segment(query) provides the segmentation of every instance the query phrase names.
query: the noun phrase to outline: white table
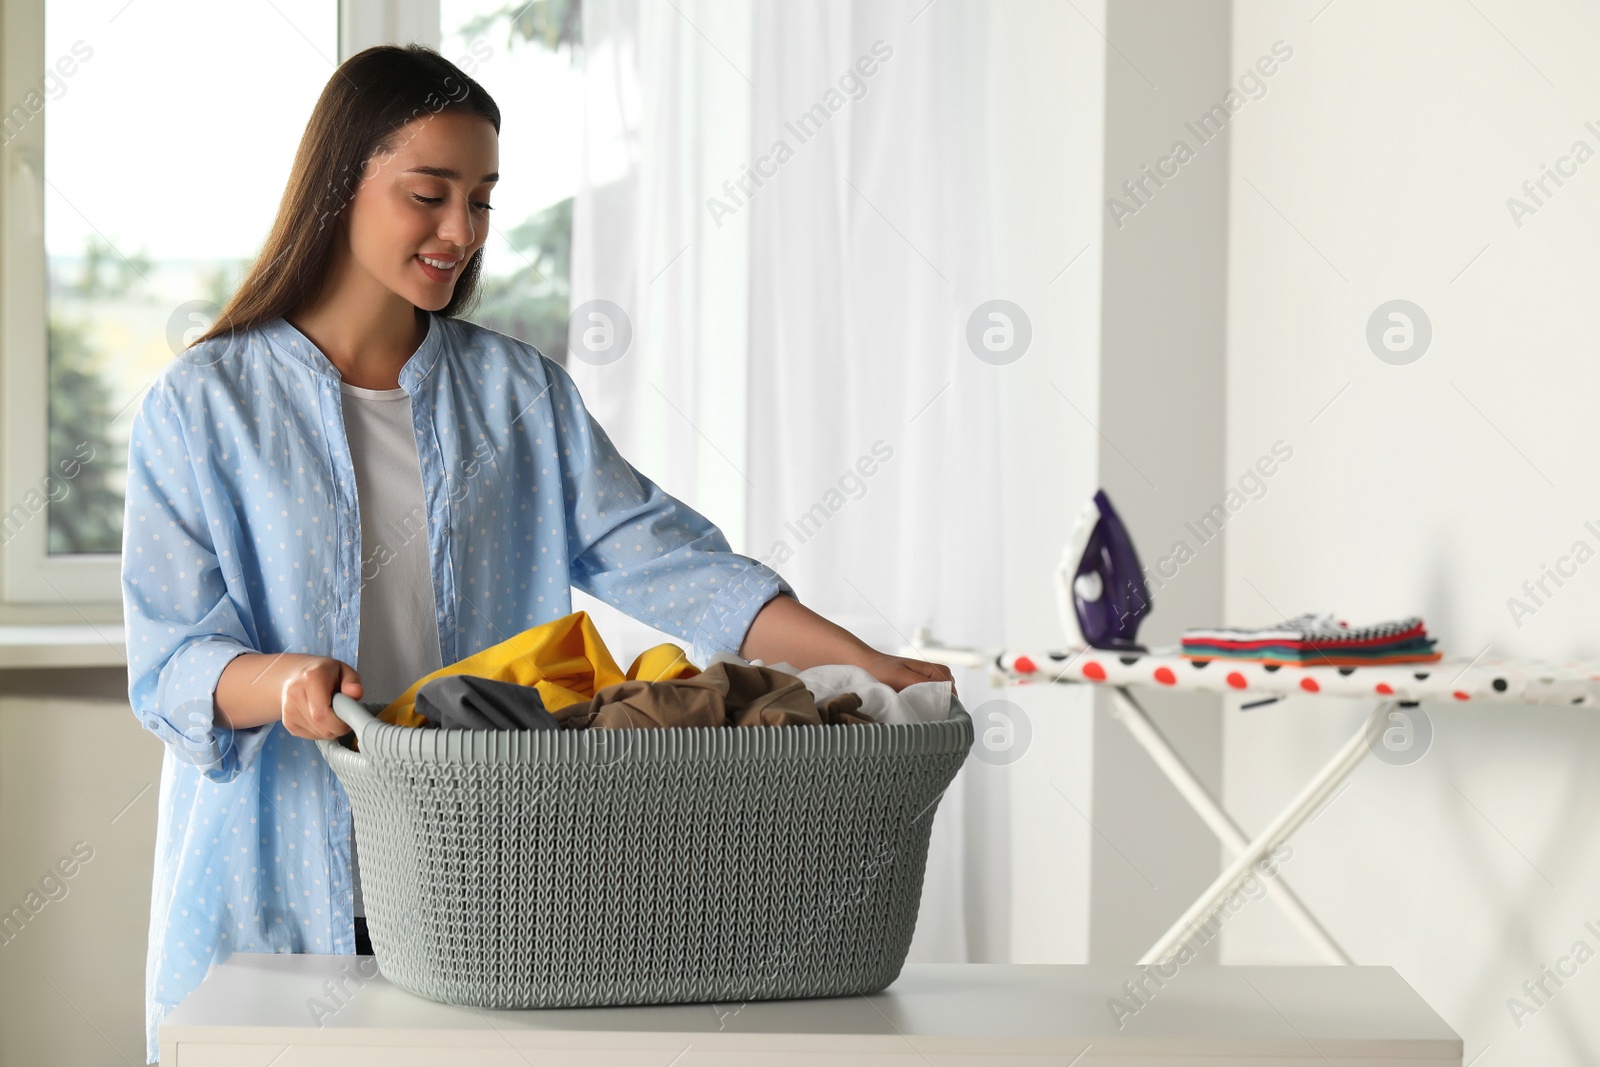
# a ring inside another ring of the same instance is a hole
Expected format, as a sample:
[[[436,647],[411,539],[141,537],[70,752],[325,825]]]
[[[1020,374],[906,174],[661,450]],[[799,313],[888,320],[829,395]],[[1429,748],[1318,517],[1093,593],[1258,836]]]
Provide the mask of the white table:
[[[371,957],[236,953],[217,967],[161,1025],[161,1067],[399,1067],[627,1065],[631,1067],[800,1067],[808,1064],[979,1067],[1004,1054],[1006,1065],[1176,1067],[1377,1065],[1415,1067],[1462,1063],[1463,1042],[1395,971],[1386,967],[1221,967],[1193,964],[1143,980],[1149,993],[1136,1008],[1122,984],[1141,978],[1141,968],[1055,965],[908,965],[888,990],[869,996],[709,1005],[492,1011],[438,1004],[398,989],[377,975]],[[1131,1014],[1114,1015],[1108,1003],[1117,996]]]
[[[1404,720],[1421,701],[1594,707],[1600,704],[1600,663],[1582,661],[1546,662],[1494,658],[1446,659],[1424,663],[1351,666],[1273,665],[1222,657],[1200,660],[1185,657],[1178,646],[1154,647],[1140,654],[1089,648],[1058,650],[973,649],[938,644],[925,627],[918,630],[904,654],[933,661],[989,668],[991,684],[1092,684],[1107,687],[1112,693],[1112,711],[1212,832],[1235,854],[1233,860],[1139,961],[1144,965],[1171,959],[1260,862],[1293,834],[1347,780],[1395,720]],[[1131,686],[1240,694],[1254,698],[1245,708],[1294,696],[1378,698],[1376,705],[1353,736],[1342,745],[1290,803],[1254,837],[1248,837],[1183,760],[1129,690]],[[1279,875],[1273,898],[1313,945],[1333,964],[1351,964],[1350,958]],[[972,710],[975,732],[984,729],[982,706]]]

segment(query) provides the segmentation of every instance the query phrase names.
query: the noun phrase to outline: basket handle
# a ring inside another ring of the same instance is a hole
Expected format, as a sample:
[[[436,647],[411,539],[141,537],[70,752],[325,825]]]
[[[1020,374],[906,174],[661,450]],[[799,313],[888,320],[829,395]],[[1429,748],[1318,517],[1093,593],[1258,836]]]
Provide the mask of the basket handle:
[[[331,699],[331,708],[337,717],[353,729],[363,752],[368,751],[365,733],[379,721],[358,702],[341,692],[335,692]]]

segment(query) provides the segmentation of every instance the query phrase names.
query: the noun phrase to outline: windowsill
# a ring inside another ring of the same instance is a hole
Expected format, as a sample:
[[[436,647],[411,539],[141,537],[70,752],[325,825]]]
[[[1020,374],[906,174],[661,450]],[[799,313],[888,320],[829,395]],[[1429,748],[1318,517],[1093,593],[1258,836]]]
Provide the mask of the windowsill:
[[[69,625],[0,625],[0,669],[46,668],[122,667],[126,665],[125,632],[119,623]]]

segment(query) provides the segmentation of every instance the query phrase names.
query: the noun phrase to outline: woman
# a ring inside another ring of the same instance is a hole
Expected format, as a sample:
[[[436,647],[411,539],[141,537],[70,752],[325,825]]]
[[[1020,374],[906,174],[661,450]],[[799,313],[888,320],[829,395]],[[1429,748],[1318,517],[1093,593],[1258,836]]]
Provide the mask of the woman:
[[[698,664],[720,650],[796,666],[853,662],[893,688],[952,677],[945,666],[880,653],[801,605],[780,575],[731,549],[718,528],[627,464],[587,412],[568,373],[527,344],[460,320],[479,278],[498,163],[499,109],[481,87],[434,51],[418,46],[370,48],[341,65],[312,112],[272,231],[256,263],[211,330],[157,376],[131,429],[122,575],[132,708],[165,742],[147,978],[147,1033],[154,1062],[157,1023],[230,951],[366,953],[347,798],[312,742],[348,732],[329,706],[335,691],[369,703],[390,701],[420,676],[569,612],[574,585],[687,642]]]

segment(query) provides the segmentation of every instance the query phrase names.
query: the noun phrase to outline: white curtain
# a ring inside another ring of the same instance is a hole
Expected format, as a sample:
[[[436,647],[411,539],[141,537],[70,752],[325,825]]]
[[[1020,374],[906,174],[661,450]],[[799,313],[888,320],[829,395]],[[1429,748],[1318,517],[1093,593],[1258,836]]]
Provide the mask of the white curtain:
[[[587,94],[585,177],[574,211],[573,305],[604,299],[623,309],[633,330],[629,352],[604,366],[585,354],[580,333],[598,320],[575,317],[569,367],[596,417],[635,466],[720,525],[736,550],[766,560],[793,584],[803,602],[881,649],[898,652],[920,623],[954,643],[995,644],[1001,639],[1000,428],[994,370],[966,348],[965,325],[972,308],[995,296],[988,221],[993,180],[986,148],[987,14],[984,5],[856,0],[823,3],[585,0]],[[1010,894],[1005,779],[970,761],[940,803],[935,822],[912,962],[1001,962],[1008,958]],[[969,710],[993,696],[979,672],[960,672],[957,685]],[[586,602],[610,635],[627,633],[628,621]],[[620,645],[657,639],[636,629]]]

